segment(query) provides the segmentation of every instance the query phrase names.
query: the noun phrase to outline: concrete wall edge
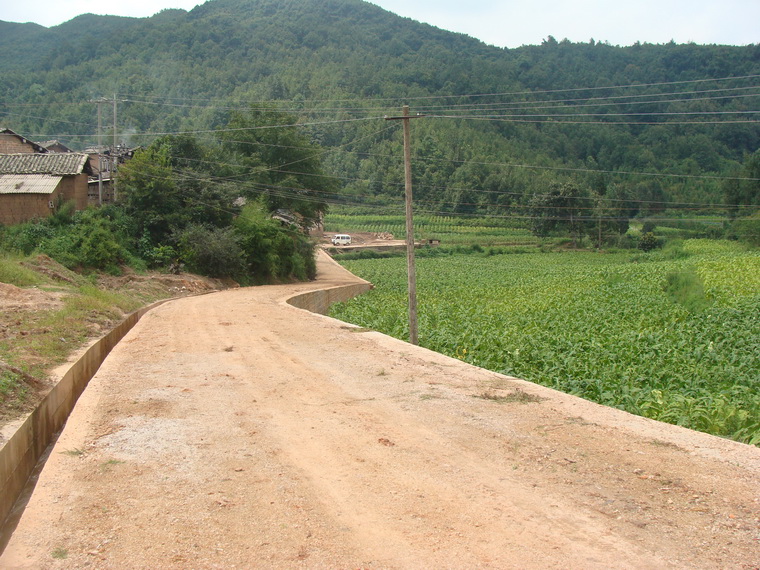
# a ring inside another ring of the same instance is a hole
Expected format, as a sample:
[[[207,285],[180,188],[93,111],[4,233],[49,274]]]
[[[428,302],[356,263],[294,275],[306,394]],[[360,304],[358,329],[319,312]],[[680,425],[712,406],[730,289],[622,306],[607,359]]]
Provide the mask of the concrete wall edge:
[[[27,417],[0,449],[0,522],[0,529],[4,526],[36,465],[55,435],[64,425],[77,400],[112,349],[147,312],[171,299],[165,299],[143,307],[129,314],[113,329],[90,345],[69,368],[32,412]],[[68,391],[65,395],[59,392],[64,388]]]

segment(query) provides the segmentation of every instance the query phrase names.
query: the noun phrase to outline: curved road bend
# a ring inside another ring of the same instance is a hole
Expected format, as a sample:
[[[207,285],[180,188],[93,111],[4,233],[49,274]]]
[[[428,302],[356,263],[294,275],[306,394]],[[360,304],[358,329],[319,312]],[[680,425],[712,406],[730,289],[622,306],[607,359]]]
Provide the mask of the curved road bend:
[[[284,300],[299,292],[351,282],[354,278],[322,256],[319,279],[314,283],[239,289],[172,301],[149,312],[113,351],[82,396],[41,475],[31,501],[0,562],[2,568],[754,568],[760,564],[759,528],[760,450],[632,416],[461,363],[453,359],[287,305]]]

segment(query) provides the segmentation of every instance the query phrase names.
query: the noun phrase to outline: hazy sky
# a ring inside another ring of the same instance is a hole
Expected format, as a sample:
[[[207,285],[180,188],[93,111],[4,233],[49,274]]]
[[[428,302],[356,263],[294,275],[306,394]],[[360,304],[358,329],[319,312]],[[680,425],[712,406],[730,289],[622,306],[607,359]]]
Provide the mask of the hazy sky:
[[[371,0],[375,4],[395,13],[448,30],[465,33],[490,44],[502,47],[516,47],[527,44],[539,44],[550,35],[559,40],[566,38],[575,42],[606,41],[614,45],[631,45],[637,41],[652,43],[666,43],[672,40],[681,43],[745,45],[760,43],[760,0],[616,0],[470,0]],[[196,0],[134,0],[118,3],[89,0],[38,0],[31,2],[16,0],[0,0],[0,20],[16,22],[34,22],[47,26],[55,26],[80,14],[89,13],[141,17],[149,16],[165,8],[182,8],[188,10],[204,2]]]

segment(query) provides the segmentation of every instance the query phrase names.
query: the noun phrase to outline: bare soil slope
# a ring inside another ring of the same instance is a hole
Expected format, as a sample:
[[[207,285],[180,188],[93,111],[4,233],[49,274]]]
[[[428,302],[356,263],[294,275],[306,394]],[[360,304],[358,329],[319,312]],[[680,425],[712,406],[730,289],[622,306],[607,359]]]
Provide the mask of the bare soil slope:
[[[749,568],[760,566],[760,449],[635,417],[478,368],[341,322],[288,306],[283,300],[299,292],[349,282],[352,277],[323,257],[317,283],[231,290],[169,302],[148,314],[112,353],[84,393],[50,457],[28,507],[0,563],[7,568]]]

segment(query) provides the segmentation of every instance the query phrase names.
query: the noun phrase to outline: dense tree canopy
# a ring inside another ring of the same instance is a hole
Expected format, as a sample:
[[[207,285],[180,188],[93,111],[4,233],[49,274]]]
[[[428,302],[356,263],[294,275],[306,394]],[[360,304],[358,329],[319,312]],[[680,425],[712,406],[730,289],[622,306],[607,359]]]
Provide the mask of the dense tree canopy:
[[[117,181],[119,197],[116,207],[124,211],[134,250],[152,266],[183,265],[192,271],[217,277],[233,277],[245,283],[314,278],[316,270],[312,245],[305,232],[323,216],[326,206],[322,196],[336,185],[331,178],[323,173],[318,159],[322,151],[291,126],[283,126],[284,119],[295,120],[274,111],[253,109],[247,113],[233,113],[219,140],[205,145],[190,135],[160,137],[120,168]],[[281,169],[296,163],[300,169],[297,176]],[[289,218],[293,223],[282,223]]]
[[[760,150],[747,157],[739,177],[727,181],[725,185],[725,194],[726,202],[731,208],[732,215],[736,216],[740,216],[757,211],[757,208],[742,208],[741,206],[760,206]]]
[[[240,182],[240,191],[247,197],[263,196],[267,209],[272,212],[283,209],[298,214],[300,226],[308,228],[320,220],[326,208],[326,199],[337,190],[335,180],[325,175],[322,168],[321,159],[324,151],[310,142],[296,126],[297,118],[273,109],[252,107],[246,112],[233,111],[228,127],[219,134],[225,151],[225,161],[234,164],[230,169],[233,174],[232,178]]]
[[[288,206],[299,192],[311,192],[308,201],[330,201],[339,189],[342,202],[365,204],[396,203],[404,192],[400,129],[382,120],[405,104],[428,117],[413,126],[415,197],[427,210],[446,213],[508,215],[556,183],[576,184],[584,191],[609,198],[608,188],[623,194],[644,213],[680,204],[718,204],[745,200],[746,184],[726,191],[724,179],[735,175],[760,148],[760,124],[756,123],[760,45],[740,47],[665,44],[621,47],[596,42],[576,43],[549,38],[542,45],[505,49],[396,16],[362,0],[211,0],[188,12],[170,9],[145,20],[86,15],[50,29],[30,24],[0,23],[0,70],[5,78],[0,89],[4,125],[33,138],[58,138],[77,148],[96,142],[95,97],[112,96],[118,101],[118,134],[124,144],[148,146],[158,133],[196,132],[198,139],[221,138],[227,151],[242,159],[229,173],[231,185],[243,173],[260,187],[268,186],[268,207]],[[294,141],[305,151],[299,162],[284,162],[276,155]],[[299,125],[290,130],[249,130],[248,123]],[[341,181],[336,188],[313,174],[318,164]],[[306,139],[330,151],[316,156],[302,144]],[[217,132],[227,126],[230,110],[240,131]],[[280,168],[263,170],[256,161],[272,158]],[[593,173],[604,173],[603,192]]]

